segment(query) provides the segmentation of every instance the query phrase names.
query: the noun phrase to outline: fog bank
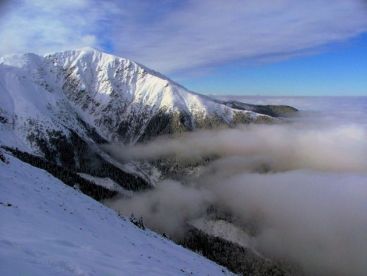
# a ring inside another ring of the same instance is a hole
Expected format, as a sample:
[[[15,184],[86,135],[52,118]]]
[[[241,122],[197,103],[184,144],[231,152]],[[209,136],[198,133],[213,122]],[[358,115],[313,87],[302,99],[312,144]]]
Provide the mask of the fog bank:
[[[103,147],[116,158],[124,161],[129,160],[152,160],[170,157],[179,160],[190,160],[210,156],[226,157],[237,156],[253,159],[262,159],[275,170],[288,170],[305,168],[328,171],[366,171],[367,165],[367,133],[366,129],[357,125],[351,125],[336,127],[306,127],[295,125],[255,125],[245,126],[234,129],[228,129],[205,131],[198,131],[184,134],[178,137],[159,137],[151,142],[130,147],[121,145],[108,145]]]
[[[207,216],[206,210],[211,206],[232,214],[237,224],[247,231],[248,224],[255,224],[254,245],[257,250],[270,257],[277,259],[287,259],[300,265],[308,275],[365,275],[367,271],[367,203],[367,134],[365,126],[360,124],[322,125],[293,123],[285,125],[245,126],[233,129],[190,132],[178,137],[160,137],[148,143],[129,147],[118,145],[109,145],[104,148],[116,158],[122,160],[160,160],[168,157],[178,161],[201,160],[207,157],[213,157],[209,163],[204,163],[198,173],[186,178],[184,182],[169,180],[165,180],[158,184],[156,189],[138,194],[132,198],[115,200],[107,204],[127,215],[133,213],[138,216],[143,216],[146,224],[157,231],[177,237],[183,236],[187,221]]]

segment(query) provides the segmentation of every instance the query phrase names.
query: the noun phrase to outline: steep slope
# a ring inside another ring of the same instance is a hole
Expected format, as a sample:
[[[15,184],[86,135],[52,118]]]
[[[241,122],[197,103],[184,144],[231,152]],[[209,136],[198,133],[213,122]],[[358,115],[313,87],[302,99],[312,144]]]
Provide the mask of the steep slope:
[[[101,134],[109,140],[121,140],[132,143],[146,139],[152,136],[180,131],[189,130],[200,127],[212,127],[218,124],[232,124],[241,117],[242,122],[256,121],[260,115],[250,111],[240,111],[226,106],[211,99],[189,91],[160,74],[129,60],[102,53],[92,49],[85,49],[77,51],[70,51],[46,56],[46,60],[51,61],[54,65],[62,67],[65,72],[64,77],[63,92],[69,100],[77,108],[78,112],[84,120],[98,129]]]
[[[147,230],[143,231],[119,216],[113,211],[75,190],[67,186],[44,171],[33,167],[5,154],[9,164],[0,161],[0,235],[0,275],[162,275],[218,275],[229,274],[227,270],[194,253],[182,248],[154,233]]]

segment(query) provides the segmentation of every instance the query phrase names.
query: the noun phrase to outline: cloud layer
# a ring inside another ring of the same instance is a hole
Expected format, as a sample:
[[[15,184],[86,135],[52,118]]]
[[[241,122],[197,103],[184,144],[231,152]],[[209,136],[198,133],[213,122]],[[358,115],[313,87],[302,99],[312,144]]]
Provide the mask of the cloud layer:
[[[248,1],[230,0],[225,2],[218,0],[196,1],[192,0],[182,1],[165,0],[157,1],[101,1],[87,0],[67,1],[17,0],[1,24],[0,31],[1,40],[0,54],[21,51],[44,52],[84,46],[92,46],[111,51],[117,54],[129,57],[160,71],[167,72],[201,67],[229,62],[233,60],[256,61],[279,59],[301,54],[327,44],[346,40],[367,31],[367,12],[365,0],[334,0],[331,6],[328,0],[296,1],[287,0],[265,1]]]
[[[101,2],[98,6],[90,0],[68,0],[58,1],[36,0],[16,0],[8,3],[5,10],[3,9],[4,16],[0,22],[0,35],[2,38],[0,44],[0,55],[29,52],[44,53],[88,46],[97,47],[101,42],[98,35],[101,30],[101,23],[107,16],[108,3]]]
[[[312,120],[309,125],[303,122],[285,125],[267,126],[253,126],[227,130],[200,131],[173,138],[163,137],[146,144],[120,148],[122,145],[111,145],[106,147],[114,157],[124,160],[137,159],[163,159],[168,157],[180,162],[215,156],[216,159],[204,164],[195,174],[184,177],[179,181],[165,180],[158,184],[156,189],[134,195],[131,199],[116,199],[107,204],[126,215],[134,214],[143,217],[146,224],[156,230],[179,238],[185,231],[187,222],[208,216],[205,210],[214,205],[220,210],[233,215],[235,223],[246,231],[248,224],[254,225],[258,232],[251,239],[256,250],[270,257],[296,263],[309,275],[364,275],[366,270],[367,246],[365,235],[367,228],[367,207],[365,200],[367,193],[367,128],[362,125],[315,124]]]
[[[324,130],[320,131],[320,126],[314,127],[304,127],[297,125],[273,125],[271,126],[247,126],[235,129],[226,129],[214,131],[200,131],[192,133],[186,133],[179,137],[161,137],[148,144],[139,144],[133,147],[118,145],[104,147],[112,154],[117,154],[118,158],[126,160],[140,159],[145,160],[171,157],[181,161],[196,159],[213,156],[227,157],[238,156],[245,158],[246,162],[253,159],[257,164],[262,160],[271,168],[277,171],[291,170],[303,168],[330,171],[365,171],[367,167],[367,132],[359,126],[348,126],[329,128],[323,126]]]

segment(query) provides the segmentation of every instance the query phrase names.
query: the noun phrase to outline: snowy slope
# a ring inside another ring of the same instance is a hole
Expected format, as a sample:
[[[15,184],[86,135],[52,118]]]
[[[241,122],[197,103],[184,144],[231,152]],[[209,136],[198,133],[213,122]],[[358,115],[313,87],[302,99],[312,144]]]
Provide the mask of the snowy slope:
[[[253,238],[240,228],[231,223],[224,220],[211,220],[200,218],[190,222],[190,226],[191,225],[207,234],[211,236],[218,237],[223,239],[237,244],[245,248],[251,248],[252,251],[254,251]]]
[[[85,179],[90,181],[98,185],[108,189],[112,191],[115,191],[126,196],[131,197],[133,193],[130,191],[124,189],[117,183],[111,179],[106,177],[98,177],[94,176],[84,173],[78,173],[78,175]]]
[[[84,49],[53,54],[46,56],[46,60],[51,61],[54,65],[62,67],[67,73],[66,80],[63,89],[66,96],[77,106],[79,114],[89,123],[100,129],[107,137],[111,138],[111,132],[118,132],[122,122],[130,124],[123,130],[128,132],[131,141],[135,141],[140,137],[152,118],[161,111],[171,114],[177,112],[188,116],[186,124],[195,127],[199,118],[220,117],[226,124],[231,122],[236,111],[207,97],[191,92],[160,74],[130,60],[103,53],[90,48],[82,48]],[[242,111],[250,118],[255,119],[257,113]]]
[[[229,274],[225,269],[192,252],[180,247],[150,231],[143,231],[121,218],[112,210],[65,185],[46,172],[24,163],[6,154],[10,164],[0,163],[0,275],[180,275],[212,275]]]

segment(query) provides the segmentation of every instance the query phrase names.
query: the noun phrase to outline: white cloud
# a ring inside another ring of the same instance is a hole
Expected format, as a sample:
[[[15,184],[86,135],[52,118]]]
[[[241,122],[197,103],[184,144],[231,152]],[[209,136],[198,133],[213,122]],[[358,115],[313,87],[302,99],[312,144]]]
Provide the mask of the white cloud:
[[[241,59],[266,59],[276,56],[288,56],[330,43],[343,41],[359,34],[367,30],[367,12],[364,1],[354,0],[336,0],[331,3],[327,0],[296,1],[286,0],[265,1],[267,0],[249,1],[230,0],[226,1],[216,0],[196,1],[192,0],[186,5],[170,12],[157,21],[125,30],[127,37],[122,36],[119,45],[119,50],[152,67],[165,71],[169,71],[203,66]]]
[[[81,47],[87,44],[87,46],[96,46],[96,39],[91,27],[97,22],[98,16],[91,16],[89,5],[91,4],[89,0],[65,1],[29,0],[23,1],[17,1],[10,9],[1,22],[0,33],[1,40],[0,43],[0,55],[4,54],[24,52],[32,52],[41,53],[59,50]],[[85,16],[81,16],[81,11],[86,11]]]
[[[296,1],[289,0],[259,1],[242,0],[201,0],[175,1],[171,0],[149,1],[112,0],[106,1],[84,0],[51,1],[43,0],[17,0],[12,9],[0,23],[0,55],[12,52],[36,52],[40,53],[86,46],[99,47],[136,60],[164,73],[180,70],[197,68],[226,63],[234,60],[255,61],[269,61],[301,54],[332,43],[344,41],[367,31],[367,12],[364,0],[324,0]]]

